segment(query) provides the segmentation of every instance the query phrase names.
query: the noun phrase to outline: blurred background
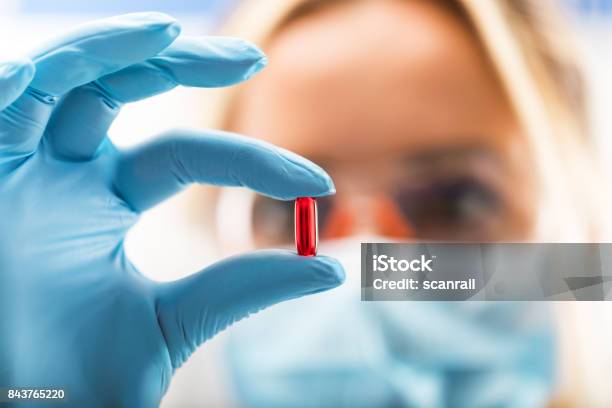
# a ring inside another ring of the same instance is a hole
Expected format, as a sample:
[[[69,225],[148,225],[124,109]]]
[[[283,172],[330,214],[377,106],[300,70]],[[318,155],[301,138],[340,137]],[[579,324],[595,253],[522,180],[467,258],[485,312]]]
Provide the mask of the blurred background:
[[[184,33],[194,35],[217,33],[238,5],[240,0],[90,0],[86,2],[78,0],[3,0],[0,4],[0,59],[24,53],[34,45],[72,25],[89,20],[123,13],[155,10],[171,14],[182,23]],[[133,262],[146,274],[156,280],[173,280],[189,274],[220,257],[217,240],[212,232],[213,228],[206,200],[194,200],[191,192],[186,192],[145,214],[127,240],[128,252]],[[606,179],[612,181],[612,88],[612,0],[558,0],[558,5],[576,32],[589,86],[588,100],[593,127],[592,132],[597,144],[596,154],[601,157]],[[176,127],[199,127],[209,125],[203,118],[216,101],[220,90],[178,89],[133,105],[126,106],[111,130],[111,137],[116,144],[123,147],[132,146],[168,129]],[[162,405],[166,407],[216,406],[241,406],[230,385],[230,375],[223,350],[226,333],[222,333],[194,354],[189,363],[178,371]],[[597,360],[609,374],[612,369],[612,355],[597,352],[612,343],[612,314],[601,308],[594,308],[591,314],[592,322],[583,322],[585,328],[599,325],[602,320],[609,320],[609,326],[587,335],[586,343],[592,346],[591,361]],[[583,406],[612,406],[612,395],[606,384],[608,377],[596,379],[584,386],[596,405]],[[203,207],[200,216],[194,205]],[[172,225],[172,234],[168,234],[168,225]]]

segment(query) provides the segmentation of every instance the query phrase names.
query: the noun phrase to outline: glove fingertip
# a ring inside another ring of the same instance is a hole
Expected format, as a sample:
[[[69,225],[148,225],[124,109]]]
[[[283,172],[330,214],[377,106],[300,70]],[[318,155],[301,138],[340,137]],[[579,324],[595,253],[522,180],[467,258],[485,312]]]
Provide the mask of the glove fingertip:
[[[254,44],[242,38],[212,36],[183,36],[161,54],[161,58],[170,57],[165,64],[167,69],[173,70],[175,75],[179,75],[182,83],[189,86],[206,87],[221,87],[233,85],[249,79],[259,72],[266,66],[268,61],[264,52]]]
[[[346,278],[346,274],[344,269],[340,262],[333,258],[325,256],[317,256],[313,258],[317,262],[322,273],[326,283],[328,283],[330,289],[339,286],[344,283]]]
[[[343,267],[337,259],[323,255],[311,256],[299,256],[291,251],[286,251],[286,260],[292,268],[294,274],[298,273],[303,276],[306,280],[310,281],[312,286],[325,290],[334,288],[342,284],[346,280],[346,275]]]
[[[322,168],[313,162],[288,150],[279,147],[275,147],[278,154],[288,165],[287,167],[293,171],[288,174],[291,179],[289,183],[285,184],[291,189],[283,196],[276,197],[285,200],[292,200],[298,197],[302,197],[306,196],[313,197],[319,197],[332,195],[336,193],[335,185],[330,175]]]
[[[256,61],[246,73],[245,76],[245,80],[248,80],[261,71],[268,65],[268,58],[264,55]]]

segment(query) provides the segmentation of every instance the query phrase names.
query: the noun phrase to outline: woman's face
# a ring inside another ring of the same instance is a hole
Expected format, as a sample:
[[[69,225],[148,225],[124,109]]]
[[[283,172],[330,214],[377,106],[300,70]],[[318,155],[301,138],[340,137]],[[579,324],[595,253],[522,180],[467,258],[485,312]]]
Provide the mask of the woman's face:
[[[531,166],[524,138],[497,78],[474,34],[456,13],[436,2],[415,0],[340,2],[292,21],[272,38],[266,49],[270,62],[269,67],[242,88],[231,119],[232,130],[271,142],[306,156],[324,167],[336,182],[337,196],[320,201],[321,238],[345,236],[363,233],[385,235],[394,238],[471,241],[519,240],[527,238],[534,222],[535,196]],[[292,237],[291,205],[259,197],[255,206],[255,233],[261,245],[276,244]]]

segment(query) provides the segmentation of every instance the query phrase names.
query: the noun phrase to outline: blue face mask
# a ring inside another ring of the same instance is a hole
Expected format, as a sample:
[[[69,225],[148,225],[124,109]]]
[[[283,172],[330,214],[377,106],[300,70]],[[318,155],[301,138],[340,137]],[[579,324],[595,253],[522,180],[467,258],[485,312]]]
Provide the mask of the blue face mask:
[[[255,407],[527,407],[546,406],[553,388],[555,347],[551,322],[546,303],[508,302],[360,302],[360,242],[382,242],[379,238],[368,237],[321,246],[321,252],[339,258],[347,270],[347,283],[336,290],[276,306],[262,314],[239,324],[229,334],[228,351],[236,390],[245,405]]]

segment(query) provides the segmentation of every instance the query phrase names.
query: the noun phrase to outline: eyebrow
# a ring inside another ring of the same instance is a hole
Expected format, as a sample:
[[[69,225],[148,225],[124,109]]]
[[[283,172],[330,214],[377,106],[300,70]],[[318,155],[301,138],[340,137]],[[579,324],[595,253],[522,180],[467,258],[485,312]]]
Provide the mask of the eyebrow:
[[[401,163],[406,164],[429,165],[445,161],[445,159],[468,160],[475,158],[481,159],[484,157],[494,163],[499,164],[501,160],[500,155],[495,150],[483,145],[469,144],[458,144],[449,146],[424,148],[399,156],[393,156],[399,159]],[[338,162],[338,159],[328,155],[313,155],[307,157],[312,161],[325,168],[333,163]],[[340,161],[346,161],[346,159],[340,159]]]
[[[454,146],[450,146],[431,148],[405,155],[404,160],[412,162],[426,162],[437,161],[449,158],[464,158],[468,159],[476,155],[479,157],[487,156],[495,161],[499,160],[499,155],[493,150],[485,146],[469,145],[458,145]]]

